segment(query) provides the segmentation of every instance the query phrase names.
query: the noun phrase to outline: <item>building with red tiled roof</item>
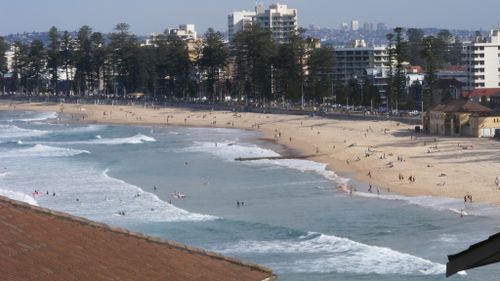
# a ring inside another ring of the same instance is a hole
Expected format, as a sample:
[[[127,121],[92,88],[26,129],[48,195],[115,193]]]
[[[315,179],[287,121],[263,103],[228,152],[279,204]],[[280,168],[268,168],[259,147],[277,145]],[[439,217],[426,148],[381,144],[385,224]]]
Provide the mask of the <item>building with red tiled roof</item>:
[[[179,243],[146,236],[84,219],[19,202],[0,196],[0,279],[11,281],[23,280],[50,281],[86,280],[93,281],[125,280],[136,281],[158,280],[167,281],[266,281],[277,280],[271,270],[260,266],[191,247]]]
[[[422,67],[418,65],[412,66],[411,65],[406,69],[407,71],[407,73],[416,73],[420,74],[424,73],[423,67]]]
[[[496,113],[491,109],[471,100],[463,99],[458,99],[445,104],[441,104],[433,107],[426,114],[423,119],[424,129],[427,133],[449,136],[489,137],[497,136],[500,132],[500,114]]]
[[[472,100],[479,101],[484,97],[488,101],[490,101],[492,96],[500,94],[500,88],[478,88],[471,91],[463,93],[463,96],[468,99]]]

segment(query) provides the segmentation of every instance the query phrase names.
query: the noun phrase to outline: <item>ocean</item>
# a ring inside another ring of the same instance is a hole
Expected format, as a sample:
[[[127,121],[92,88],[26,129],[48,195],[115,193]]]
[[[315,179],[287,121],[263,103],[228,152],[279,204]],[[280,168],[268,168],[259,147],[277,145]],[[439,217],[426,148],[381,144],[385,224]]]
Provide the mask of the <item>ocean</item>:
[[[291,281],[308,280],[494,280],[500,275],[500,265],[491,265],[445,279],[446,255],[456,253],[500,231],[500,209],[491,205],[475,203],[465,206],[462,200],[427,196],[409,197],[386,192],[383,187],[379,187],[380,194],[367,192],[368,183],[354,181],[349,175],[339,175],[326,169],[326,165],[306,160],[264,160],[243,162],[235,161],[237,157],[277,156],[284,148],[261,140],[258,132],[231,129],[83,124],[67,124],[65,116],[50,112],[11,111],[0,113],[0,195],[151,235],[177,241],[269,267],[283,280]],[[351,195],[337,186],[347,183],[359,190]],[[461,209],[467,215],[460,217]]]

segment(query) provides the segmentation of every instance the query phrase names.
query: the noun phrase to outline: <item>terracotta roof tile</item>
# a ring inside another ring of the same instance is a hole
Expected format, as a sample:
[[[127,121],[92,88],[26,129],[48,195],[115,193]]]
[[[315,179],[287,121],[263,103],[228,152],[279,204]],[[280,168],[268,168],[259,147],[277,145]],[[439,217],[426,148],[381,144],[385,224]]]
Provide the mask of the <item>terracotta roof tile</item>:
[[[477,88],[479,89],[475,89],[469,92],[464,93],[463,96],[470,99],[483,97],[490,97],[500,93],[500,88]]]
[[[11,281],[32,280],[41,281],[48,280],[52,281],[111,280],[153,280],[218,281],[275,280],[271,270],[254,264],[248,263],[174,242],[151,237],[72,216],[8,199],[0,196],[0,279]]]
[[[458,99],[449,102],[445,104],[441,104],[436,106],[431,109],[431,111],[452,112],[492,112],[493,110],[480,104],[479,103],[464,99]]]

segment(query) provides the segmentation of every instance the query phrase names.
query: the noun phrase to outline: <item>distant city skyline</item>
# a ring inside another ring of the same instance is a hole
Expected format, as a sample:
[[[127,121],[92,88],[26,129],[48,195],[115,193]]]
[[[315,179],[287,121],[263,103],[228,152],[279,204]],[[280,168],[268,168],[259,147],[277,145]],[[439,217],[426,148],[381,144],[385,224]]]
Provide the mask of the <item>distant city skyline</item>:
[[[233,11],[254,9],[256,2],[247,0],[221,0],[213,1],[191,0],[178,1],[146,0],[141,1],[125,0],[94,0],[78,1],[50,0],[41,1],[35,0],[0,0],[1,6],[7,10],[0,18],[0,35],[35,31],[39,32],[48,31],[51,26],[55,26],[62,30],[74,31],[83,25],[88,25],[96,31],[111,32],[116,23],[125,22],[131,25],[131,32],[141,35],[147,35],[153,32],[161,32],[167,28],[176,27],[180,24],[190,23],[195,24],[198,32],[202,35],[210,26],[220,31],[227,31],[227,15]],[[499,0],[480,0],[471,13],[470,1],[460,0],[420,0],[417,5],[407,0],[381,0],[377,1],[361,0],[354,2],[342,2],[323,0],[289,0],[287,1],[259,1],[266,6],[273,3],[281,3],[297,9],[299,25],[306,28],[311,24],[318,26],[338,29],[342,23],[349,23],[353,20],[358,20],[361,28],[365,22],[372,23],[384,22],[388,27],[402,26],[407,27],[431,27],[452,29],[487,30],[498,26],[500,20],[497,15],[500,5]]]

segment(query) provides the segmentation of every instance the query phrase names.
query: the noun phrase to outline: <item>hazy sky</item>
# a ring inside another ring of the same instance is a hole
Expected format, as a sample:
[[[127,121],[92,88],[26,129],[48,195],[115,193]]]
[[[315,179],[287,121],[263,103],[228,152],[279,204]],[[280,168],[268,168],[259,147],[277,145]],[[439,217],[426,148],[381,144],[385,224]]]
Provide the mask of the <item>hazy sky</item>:
[[[0,35],[28,31],[47,31],[53,24],[61,30],[76,30],[83,25],[90,25],[95,31],[110,32],[116,23],[125,22],[130,23],[132,32],[143,35],[153,32],[160,32],[169,27],[174,27],[183,23],[195,23],[199,33],[203,33],[209,26],[222,31],[227,31],[227,13],[237,10],[252,10],[257,1],[242,0],[96,0],[0,0]],[[331,0],[283,0],[279,2],[299,9],[299,25],[304,27],[314,24],[324,27],[339,27],[340,23],[358,19],[361,26],[365,22],[383,22],[390,26],[454,28],[476,30],[481,29],[488,30],[500,23],[500,0],[420,0],[416,1],[404,0],[347,0],[343,1]],[[259,1],[267,5],[276,1]]]

